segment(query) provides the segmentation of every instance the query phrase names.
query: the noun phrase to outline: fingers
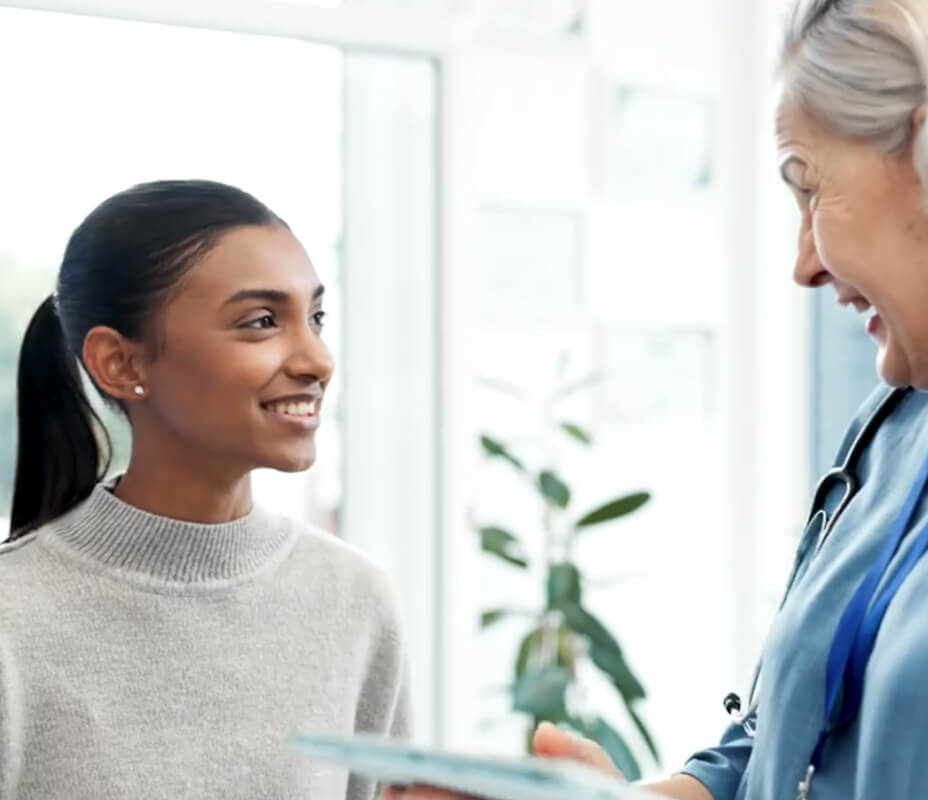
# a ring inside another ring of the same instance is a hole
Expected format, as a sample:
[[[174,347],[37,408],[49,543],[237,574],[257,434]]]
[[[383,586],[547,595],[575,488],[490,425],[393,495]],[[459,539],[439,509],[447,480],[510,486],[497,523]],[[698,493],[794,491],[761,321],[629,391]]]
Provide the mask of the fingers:
[[[385,789],[382,795],[382,800],[471,800],[468,797],[455,793],[424,786],[416,786],[414,787],[392,787]]]
[[[535,750],[538,755],[551,758],[563,758],[581,762],[611,775],[622,777],[609,757],[601,747],[593,741],[575,736],[547,722],[543,722],[536,730],[533,741]]]

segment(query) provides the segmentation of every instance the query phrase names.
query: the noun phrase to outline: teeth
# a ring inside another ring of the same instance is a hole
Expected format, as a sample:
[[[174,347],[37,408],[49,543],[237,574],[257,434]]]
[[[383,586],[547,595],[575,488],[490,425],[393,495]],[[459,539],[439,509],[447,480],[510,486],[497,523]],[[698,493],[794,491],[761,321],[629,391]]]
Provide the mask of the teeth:
[[[302,402],[283,402],[271,404],[269,407],[275,413],[293,416],[310,416],[315,415],[317,408],[317,401],[308,402],[304,401]]]

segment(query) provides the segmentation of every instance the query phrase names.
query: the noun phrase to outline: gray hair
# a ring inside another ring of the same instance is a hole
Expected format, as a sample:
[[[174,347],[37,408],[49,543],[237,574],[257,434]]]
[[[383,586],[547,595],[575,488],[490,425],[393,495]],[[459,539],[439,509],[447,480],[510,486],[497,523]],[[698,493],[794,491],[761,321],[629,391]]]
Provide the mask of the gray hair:
[[[886,153],[900,152],[911,142],[913,112],[928,100],[928,2],[924,0],[797,0],[787,28],[780,59],[780,71],[784,85],[784,101],[800,110],[829,132],[872,143]],[[913,148],[916,168],[924,187],[928,186],[928,126],[924,126]]]

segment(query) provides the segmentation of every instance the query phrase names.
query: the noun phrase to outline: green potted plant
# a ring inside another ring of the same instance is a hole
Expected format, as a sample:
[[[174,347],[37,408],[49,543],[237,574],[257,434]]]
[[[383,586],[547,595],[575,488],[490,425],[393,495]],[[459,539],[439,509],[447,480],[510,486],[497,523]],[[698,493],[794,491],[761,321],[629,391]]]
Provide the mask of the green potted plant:
[[[501,526],[483,523],[477,525],[483,552],[521,571],[533,567],[544,576],[544,605],[534,610],[495,608],[482,612],[481,624],[484,629],[512,616],[529,619],[529,625],[521,639],[514,658],[513,681],[509,689],[513,710],[528,716],[527,750],[531,752],[531,732],[543,719],[562,725],[598,742],[630,781],[642,775],[636,751],[647,750],[657,764],[660,758],[652,736],[636,707],[645,696],[645,687],[629,666],[620,644],[606,626],[589,611],[584,602],[584,577],[574,558],[574,546],[589,530],[634,513],[651,499],[647,491],[624,493],[584,513],[574,513],[571,489],[551,463],[530,464],[524,456],[498,436],[483,433],[479,443],[486,458],[508,463],[540,505],[544,544],[541,564],[531,564],[525,545],[515,533]],[[602,715],[581,713],[570,698],[579,680],[578,668],[586,659],[604,675],[617,694],[639,739],[635,748]],[[558,416],[559,400],[590,383],[591,379],[552,391],[540,404],[543,435],[568,437],[580,447],[591,448],[592,436],[583,428]],[[528,401],[524,392],[493,380],[483,382]]]

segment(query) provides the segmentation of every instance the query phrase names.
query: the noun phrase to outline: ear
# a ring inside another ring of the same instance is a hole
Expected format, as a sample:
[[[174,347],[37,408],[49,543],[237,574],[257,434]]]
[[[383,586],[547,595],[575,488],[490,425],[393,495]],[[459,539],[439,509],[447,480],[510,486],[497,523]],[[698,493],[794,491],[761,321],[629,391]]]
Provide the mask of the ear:
[[[912,119],[911,121],[913,138],[918,136],[923,132],[928,115],[928,111],[925,104],[920,104],[912,113]]]
[[[145,373],[144,346],[128,339],[114,329],[104,326],[98,326],[91,329],[85,337],[82,350],[83,363],[90,376],[101,390],[112,398],[126,402],[137,401],[141,398],[135,391],[135,386],[145,386]]]

